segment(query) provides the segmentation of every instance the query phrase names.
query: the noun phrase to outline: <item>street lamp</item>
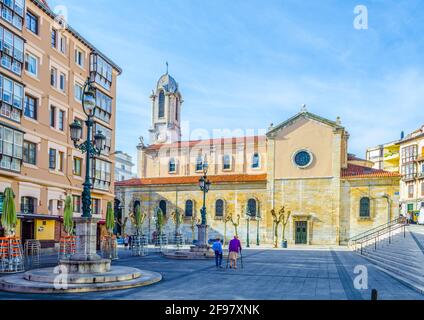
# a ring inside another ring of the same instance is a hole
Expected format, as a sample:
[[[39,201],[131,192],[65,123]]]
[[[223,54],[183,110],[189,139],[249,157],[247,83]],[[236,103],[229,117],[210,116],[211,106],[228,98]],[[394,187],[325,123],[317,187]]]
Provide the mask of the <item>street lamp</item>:
[[[203,205],[201,211],[201,224],[206,226],[207,222],[206,199],[206,194],[210,191],[211,182],[207,179],[207,175],[209,166],[205,156],[205,160],[203,164],[203,175],[199,180],[199,185],[200,189],[203,193]]]
[[[203,175],[199,180],[199,185],[200,189],[203,193],[203,205],[201,211],[201,224],[198,225],[198,246],[203,248],[207,248],[207,233],[208,235],[207,228],[208,230],[207,221],[206,198],[206,194],[209,192],[211,184],[207,177],[208,170],[209,166],[205,156],[203,164],[202,163]]]
[[[78,144],[82,137],[82,133],[83,129],[81,123],[76,120],[73,124],[70,125],[70,132],[71,138],[74,143],[75,148],[79,149],[82,153],[86,153],[86,170],[84,188],[82,195],[83,210],[82,218],[90,219],[92,217],[91,208],[91,190],[92,184],[90,174],[90,160],[99,155],[104,147],[106,138],[99,130],[94,136],[94,139],[91,138],[92,130],[94,123],[93,119],[95,106],[96,105],[95,90],[92,85],[90,79],[88,79],[84,87],[83,92],[82,103],[84,112],[87,116],[87,119],[85,123],[87,127],[87,140],[80,144]]]
[[[249,208],[246,213],[247,229],[247,243],[246,247],[249,248],[250,248],[250,226],[251,214]]]

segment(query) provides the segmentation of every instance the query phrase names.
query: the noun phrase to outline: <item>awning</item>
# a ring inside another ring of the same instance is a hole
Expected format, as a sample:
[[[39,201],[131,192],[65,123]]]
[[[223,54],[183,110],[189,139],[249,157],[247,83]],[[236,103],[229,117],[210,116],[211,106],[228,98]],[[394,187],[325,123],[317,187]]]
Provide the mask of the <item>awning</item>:
[[[26,214],[18,213],[17,216],[20,219],[29,219],[46,220],[60,220],[60,217],[58,216],[47,215],[37,214]]]

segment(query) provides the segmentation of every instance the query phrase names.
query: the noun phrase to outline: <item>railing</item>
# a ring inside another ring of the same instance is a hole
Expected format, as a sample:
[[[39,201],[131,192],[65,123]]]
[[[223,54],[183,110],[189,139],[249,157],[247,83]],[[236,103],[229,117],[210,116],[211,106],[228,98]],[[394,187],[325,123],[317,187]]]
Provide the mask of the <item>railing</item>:
[[[408,225],[407,219],[403,217],[400,217],[386,224],[372,229],[364,233],[358,235],[354,237],[349,240],[349,246],[354,248],[355,251],[358,251],[358,247],[359,245],[361,256],[363,253],[363,248],[370,244],[374,244],[375,251],[377,249],[377,245],[381,240],[388,239],[390,245],[392,242],[392,238],[395,232],[403,229],[403,234],[406,238],[406,228]]]

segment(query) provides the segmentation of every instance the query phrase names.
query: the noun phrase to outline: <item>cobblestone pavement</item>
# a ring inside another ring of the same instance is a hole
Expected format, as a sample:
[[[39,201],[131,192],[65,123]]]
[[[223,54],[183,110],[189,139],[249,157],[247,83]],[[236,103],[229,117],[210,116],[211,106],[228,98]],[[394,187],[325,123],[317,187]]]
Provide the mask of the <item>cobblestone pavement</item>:
[[[269,300],[364,300],[370,299],[372,289],[378,289],[380,299],[400,300],[411,299],[417,299],[424,300],[424,296],[416,292],[382,272],[356,254],[341,248],[313,249],[303,248],[288,250],[244,250],[243,264],[245,268],[222,270],[217,270],[214,265],[214,261],[179,261],[166,259],[156,253],[152,253],[145,257],[139,258],[131,257],[128,251],[120,250],[120,260],[113,264],[118,265],[132,266],[137,268],[159,272],[163,275],[163,279],[160,283],[146,287],[120,291],[62,295],[35,295],[15,294],[0,292],[0,299],[119,299],[142,300],[189,300],[196,299],[219,300],[250,299]],[[366,267],[368,272],[368,290],[356,290],[354,284],[355,275],[354,270],[357,265],[362,265]],[[45,258],[45,266],[55,264],[54,256],[49,259]]]

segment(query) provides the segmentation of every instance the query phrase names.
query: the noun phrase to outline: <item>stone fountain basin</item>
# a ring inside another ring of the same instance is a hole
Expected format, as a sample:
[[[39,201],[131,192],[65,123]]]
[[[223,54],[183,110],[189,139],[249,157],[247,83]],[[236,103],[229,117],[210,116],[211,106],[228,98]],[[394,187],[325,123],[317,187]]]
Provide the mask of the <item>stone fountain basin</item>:
[[[104,273],[84,274],[76,273],[71,273],[64,276],[69,284],[86,284],[107,283],[123,281],[127,281],[139,278],[143,275],[139,269],[127,267],[114,267],[108,272]],[[27,272],[23,274],[23,278],[28,281],[36,282],[49,283],[54,283],[57,278],[59,274],[54,272],[56,268],[47,268],[45,269],[38,269]]]

